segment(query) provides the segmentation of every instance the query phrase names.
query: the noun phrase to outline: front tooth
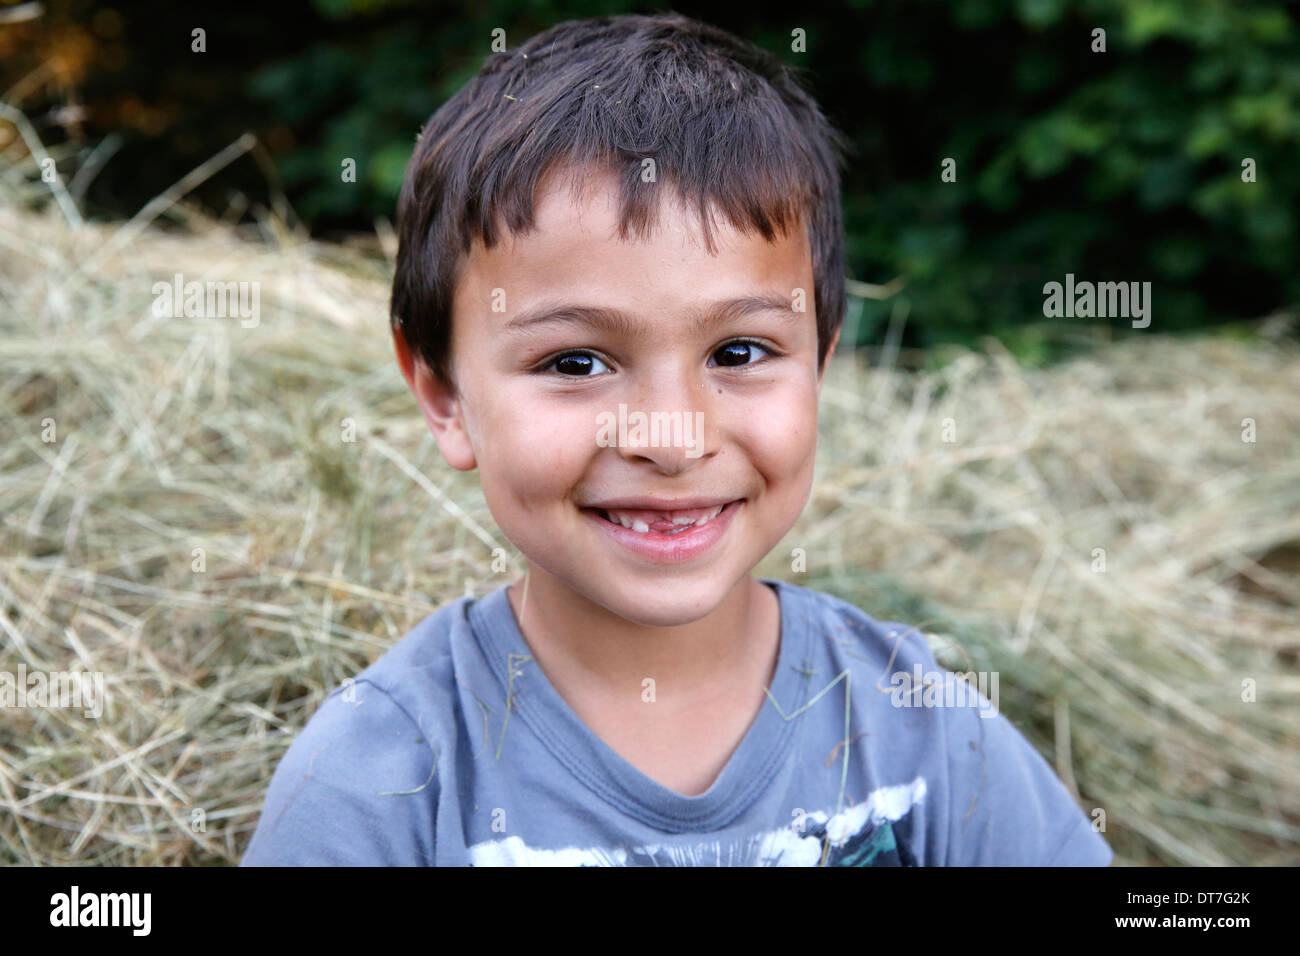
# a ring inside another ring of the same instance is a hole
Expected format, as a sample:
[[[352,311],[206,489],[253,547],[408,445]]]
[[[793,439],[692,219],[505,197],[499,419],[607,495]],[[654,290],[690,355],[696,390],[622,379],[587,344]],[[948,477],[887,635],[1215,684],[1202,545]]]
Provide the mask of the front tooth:
[[[624,527],[630,529],[632,528],[632,519],[625,515],[621,514],[618,517],[619,523]]]
[[[691,525],[695,524],[695,521],[685,516],[679,516],[672,521],[675,526]]]
[[[702,517],[695,522],[695,526],[700,526],[711,520],[719,514],[722,508],[720,507],[712,513]]]
[[[638,519],[633,522],[631,526],[634,531],[642,533],[645,533],[649,531],[649,525],[645,522],[639,519]]]

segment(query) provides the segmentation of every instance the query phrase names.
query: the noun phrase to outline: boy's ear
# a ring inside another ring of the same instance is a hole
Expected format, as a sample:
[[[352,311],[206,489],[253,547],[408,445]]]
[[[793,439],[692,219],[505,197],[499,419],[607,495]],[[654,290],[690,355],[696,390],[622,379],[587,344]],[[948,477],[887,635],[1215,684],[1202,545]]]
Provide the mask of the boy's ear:
[[[429,426],[442,455],[451,467],[465,472],[476,468],[476,461],[464,420],[461,400],[453,389],[439,380],[424,361],[412,353],[400,328],[393,324],[394,345],[399,366]]]

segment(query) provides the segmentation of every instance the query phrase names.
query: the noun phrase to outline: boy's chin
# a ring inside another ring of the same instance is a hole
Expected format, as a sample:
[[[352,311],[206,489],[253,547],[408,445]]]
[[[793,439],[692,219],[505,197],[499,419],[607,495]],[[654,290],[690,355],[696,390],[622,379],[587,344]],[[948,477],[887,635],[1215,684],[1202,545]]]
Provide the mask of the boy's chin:
[[[625,580],[619,575],[613,575],[598,582],[587,581],[571,585],[590,600],[628,622],[647,627],[674,627],[692,624],[714,612],[731,594],[739,579],[734,575],[721,573],[719,569],[711,569],[689,580],[676,579],[662,582],[644,578]]]

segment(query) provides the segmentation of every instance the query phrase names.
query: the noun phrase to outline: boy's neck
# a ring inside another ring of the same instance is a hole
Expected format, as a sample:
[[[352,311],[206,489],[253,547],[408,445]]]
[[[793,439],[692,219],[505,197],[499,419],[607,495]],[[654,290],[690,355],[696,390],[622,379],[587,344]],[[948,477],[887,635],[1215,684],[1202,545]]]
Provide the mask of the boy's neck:
[[[780,604],[773,590],[747,573],[712,612],[688,624],[669,627],[644,626],[626,619],[576,593],[562,581],[531,565],[527,578],[510,585],[507,595],[521,630],[539,666],[564,697],[566,687],[573,692],[597,695],[610,705],[640,703],[645,678],[654,679],[657,700],[685,702],[746,692],[756,677],[763,687],[770,685],[779,646]]]

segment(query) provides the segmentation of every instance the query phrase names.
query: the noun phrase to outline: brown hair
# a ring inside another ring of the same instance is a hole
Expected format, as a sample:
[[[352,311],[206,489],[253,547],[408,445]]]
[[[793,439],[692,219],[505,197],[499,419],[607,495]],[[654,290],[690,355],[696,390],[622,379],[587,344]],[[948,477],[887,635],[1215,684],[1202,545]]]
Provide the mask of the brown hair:
[[[592,18],[559,23],[513,50],[490,55],[479,72],[433,114],[419,136],[397,204],[399,246],[389,315],[409,346],[445,384],[454,386],[449,359],[452,299],[458,266],[477,236],[490,249],[500,237],[499,221],[513,234],[533,229],[535,192],[541,179],[555,167],[612,168],[620,180],[619,232],[645,236],[653,229],[660,189],[642,179],[643,159],[654,159],[656,176],[669,180],[688,204],[698,206],[707,247],[713,252],[708,208],[717,207],[739,231],[757,230],[769,241],[798,223],[806,226],[813,257],[819,368],[846,309],[838,167],[846,144],[799,82],[795,71],[771,54],[724,31],[675,13]]]

